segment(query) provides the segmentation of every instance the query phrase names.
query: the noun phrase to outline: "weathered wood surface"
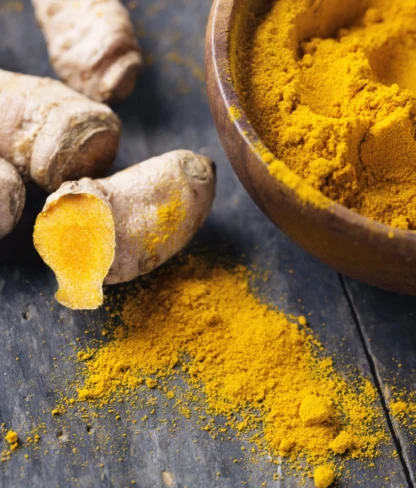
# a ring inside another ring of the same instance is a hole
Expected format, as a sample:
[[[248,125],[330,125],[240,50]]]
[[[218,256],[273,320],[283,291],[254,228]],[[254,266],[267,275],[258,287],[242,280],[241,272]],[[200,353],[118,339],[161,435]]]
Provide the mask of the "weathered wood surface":
[[[380,290],[343,278],[354,313],[356,322],[364,340],[367,352],[377,376],[377,380],[387,405],[394,397],[395,392],[416,390],[416,358],[415,354],[416,346],[416,298],[393,294]],[[416,461],[416,455],[415,432],[401,427],[399,423],[392,419],[394,430],[403,450],[403,457],[408,469],[413,483],[415,483]]]
[[[134,94],[125,102],[115,107],[123,122],[124,129],[120,153],[116,165],[119,169],[146,158],[175,148],[186,147],[208,155],[217,162],[219,185],[214,211],[197,238],[205,247],[238,258],[244,253],[246,263],[256,263],[272,271],[264,295],[290,313],[312,313],[310,323],[330,353],[335,353],[339,369],[353,362],[361,375],[377,373],[376,381],[381,387],[382,401],[387,402],[386,390],[395,371],[394,356],[402,363],[401,382],[411,387],[415,387],[413,349],[416,345],[412,314],[416,309],[416,300],[378,291],[351,281],[343,282],[336,273],[305,254],[271,224],[254,205],[237,180],[225,158],[211,120],[203,80],[203,42],[209,2],[198,0],[141,0],[132,13],[146,55],[151,56]],[[61,360],[70,354],[78,336],[86,345],[105,317],[104,312],[86,314],[71,312],[54,304],[52,298],[55,288],[54,278],[33,249],[31,236],[34,220],[46,196],[39,190],[30,186],[25,216],[15,233],[0,242],[0,422],[25,433],[43,422],[47,425],[37,451],[18,451],[11,460],[0,465],[0,487],[119,487],[130,486],[133,479],[140,488],[160,488],[170,485],[177,488],[234,488],[240,486],[257,488],[265,481],[267,486],[294,487],[300,484],[297,478],[272,481],[273,467],[264,459],[253,465],[237,439],[215,441],[194,422],[173,414],[179,426],[174,434],[160,419],[166,419],[166,412],[157,413],[139,432],[122,417],[126,406],[120,405],[121,420],[117,423],[112,416],[91,420],[90,433],[82,419],[68,421],[50,416],[58,398],[55,391],[64,389],[76,370],[75,362]],[[39,75],[52,75],[42,37],[35,24],[30,2],[25,0],[23,12],[15,11],[19,3],[0,0],[0,68]],[[356,474],[355,481],[342,481],[339,486],[412,486],[410,475],[415,470],[415,454],[412,438],[394,423],[395,438],[379,459],[375,471],[363,471],[358,463],[351,463],[351,468]],[[129,414],[140,420],[147,411],[138,410]],[[389,454],[394,447],[399,449],[402,457],[394,458]],[[87,414],[93,414],[92,407],[87,406]],[[92,330],[86,337],[85,328]]]

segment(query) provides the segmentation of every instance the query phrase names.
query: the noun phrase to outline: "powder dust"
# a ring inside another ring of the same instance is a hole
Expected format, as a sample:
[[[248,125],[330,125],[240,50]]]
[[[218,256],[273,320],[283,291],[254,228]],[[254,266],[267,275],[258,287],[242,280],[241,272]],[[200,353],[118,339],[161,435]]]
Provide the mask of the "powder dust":
[[[389,406],[391,414],[412,437],[416,442],[416,391],[409,391],[404,388],[399,389],[395,387],[392,387],[393,393]]]
[[[39,444],[41,437],[41,432],[43,436],[46,432],[46,427],[44,423],[41,423],[30,431],[29,432],[19,433],[12,429],[7,429],[5,424],[0,424],[0,441],[3,441],[4,450],[0,448],[0,463],[5,463],[11,460],[13,454],[17,454],[17,451],[23,451],[22,457],[25,459],[29,459],[30,457],[38,457],[40,449]],[[48,452],[45,449],[43,453]]]
[[[234,38],[234,78],[241,100],[256,131],[274,156],[270,161],[272,174],[281,179],[281,171],[276,171],[282,161],[314,189],[319,190],[327,197],[373,219],[404,229],[416,230],[416,122],[416,33],[414,27],[416,19],[416,3],[412,0],[353,0],[346,2],[335,0],[275,0],[267,13],[259,15],[245,14],[247,20],[241,24],[249,36],[243,40],[238,32]]]
[[[148,252],[152,255],[157,255],[157,252],[160,246],[169,246],[169,241],[172,236],[176,235],[180,227],[186,218],[186,212],[184,203],[179,192],[173,194],[169,202],[161,205],[156,209],[156,218],[158,233],[149,233],[146,237],[145,244]]]
[[[332,361],[307,325],[305,317],[291,318],[274,308],[261,302],[252,292],[249,284],[254,274],[241,265],[230,269],[221,266],[211,266],[206,261],[191,256],[183,259],[183,263],[164,268],[148,278],[127,286],[112,297],[106,306],[113,321],[110,341],[81,353],[78,357],[85,365],[77,394],[77,401],[88,401],[102,407],[127,398],[141,385],[160,389],[175,403],[177,395],[169,386],[171,380],[179,376],[184,377],[194,393],[185,396],[187,400],[176,404],[183,415],[188,416],[194,400],[205,402],[211,415],[225,417],[227,423],[215,425],[214,419],[205,426],[214,436],[228,428],[232,428],[275,456],[282,455],[293,465],[312,477],[311,467],[335,462],[339,468],[347,458],[366,460],[376,457],[382,444],[389,439],[382,427],[383,414],[377,402],[377,391],[366,378],[346,378],[337,372]]]

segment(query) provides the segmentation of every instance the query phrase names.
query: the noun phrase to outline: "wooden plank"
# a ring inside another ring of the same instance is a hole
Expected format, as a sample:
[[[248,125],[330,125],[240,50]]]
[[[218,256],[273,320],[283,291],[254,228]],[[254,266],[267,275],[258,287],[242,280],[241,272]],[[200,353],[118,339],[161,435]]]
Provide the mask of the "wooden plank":
[[[63,390],[76,371],[74,361],[66,360],[79,336],[85,345],[100,332],[100,324],[105,318],[103,311],[87,314],[71,312],[53,303],[55,281],[30,244],[34,220],[46,196],[39,190],[30,186],[25,217],[14,234],[0,242],[0,421],[25,433],[42,424],[46,425],[37,452],[28,451],[30,459],[24,459],[23,451],[17,451],[10,461],[0,466],[0,487],[90,486],[115,487],[130,486],[133,479],[140,488],[167,487],[171,475],[173,487],[257,488],[265,481],[268,486],[299,487],[298,478],[272,482],[274,467],[263,458],[256,464],[250,463],[248,451],[241,451],[241,442],[234,437],[220,442],[212,440],[197,424],[163,409],[163,400],[149,423],[137,430],[126,418],[141,420],[147,409],[138,409],[127,416],[126,406],[120,405],[121,421],[116,423],[110,415],[96,419],[92,418],[93,407],[86,405],[90,426],[88,433],[84,419],[53,418],[51,412],[60,396],[56,391]],[[262,291],[266,299],[295,314],[311,312],[311,324],[331,354],[336,354],[339,369],[352,360],[360,373],[370,376],[371,372],[349,305],[339,281],[338,275],[305,254],[274,228],[251,201],[237,180],[225,158],[211,120],[202,77],[204,30],[210,2],[141,0],[132,12],[146,55],[152,56],[132,97],[116,107],[124,126],[121,148],[115,168],[123,168],[134,162],[175,148],[186,147],[211,156],[217,162],[219,179],[218,195],[214,211],[196,240],[209,249],[229,255],[230,259],[239,259],[243,253],[247,264],[256,264],[271,270],[270,281]],[[40,75],[52,75],[47,59],[43,39],[35,24],[29,0],[25,0],[23,12],[16,12],[7,0],[0,0],[0,29],[2,36],[0,59],[2,68]],[[367,487],[406,486],[407,481],[399,459],[389,457],[392,447],[387,447],[379,459],[375,470],[368,472],[358,463],[350,463],[355,479]],[[178,422],[178,430],[171,432],[168,425],[173,418]],[[344,481],[339,486],[357,486],[355,481]],[[243,460],[239,464],[232,463],[236,457]]]
[[[346,288],[356,315],[357,323],[362,333],[367,351],[375,370],[387,407],[394,398],[394,389],[410,392],[416,391],[416,357],[415,353],[416,345],[416,298],[391,293],[368,286],[349,279],[344,278]],[[402,446],[404,458],[410,472],[414,484],[416,479],[416,431],[405,427],[393,417],[392,422],[396,434]]]

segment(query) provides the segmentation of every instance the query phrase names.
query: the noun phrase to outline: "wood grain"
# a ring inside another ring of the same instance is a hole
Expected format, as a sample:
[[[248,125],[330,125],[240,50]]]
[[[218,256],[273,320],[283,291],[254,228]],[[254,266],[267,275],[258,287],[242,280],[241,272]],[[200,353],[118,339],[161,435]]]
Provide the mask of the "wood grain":
[[[343,278],[344,283],[353,308],[357,324],[363,336],[370,360],[373,364],[381,391],[387,405],[395,400],[395,392],[405,391],[413,393],[416,389],[416,357],[414,353],[416,349],[416,298],[389,293]],[[416,431],[405,427],[402,423],[392,418],[392,424],[403,450],[403,458],[408,467],[413,484],[416,482]]]

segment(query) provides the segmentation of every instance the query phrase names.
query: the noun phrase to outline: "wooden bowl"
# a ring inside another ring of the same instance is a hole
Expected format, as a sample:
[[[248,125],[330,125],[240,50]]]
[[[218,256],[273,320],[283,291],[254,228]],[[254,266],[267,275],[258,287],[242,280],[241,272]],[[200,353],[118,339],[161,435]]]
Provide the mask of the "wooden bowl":
[[[335,203],[327,208],[316,208],[313,204],[302,201],[294,187],[271,176],[261,155],[267,150],[250,124],[238,97],[232,78],[232,66],[230,55],[244,27],[243,15],[250,0],[214,0],[207,29],[206,46],[206,62],[208,93],[212,112],[218,132],[226,153],[234,169],[247,191],[262,210],[279,228],[304,249],[338,271],[363,282],[397,292],[416,295],[416,232],[402,231],[371,220]],[[263,5],[270,2],[262,0]]]

